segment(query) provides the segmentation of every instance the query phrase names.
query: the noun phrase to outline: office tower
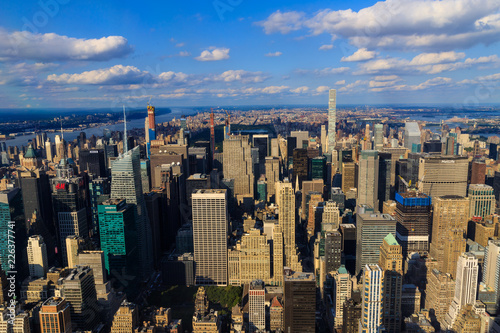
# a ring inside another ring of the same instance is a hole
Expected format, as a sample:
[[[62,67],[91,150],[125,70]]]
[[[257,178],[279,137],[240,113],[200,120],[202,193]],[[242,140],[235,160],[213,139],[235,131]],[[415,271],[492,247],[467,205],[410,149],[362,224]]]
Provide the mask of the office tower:
[[[416,285],[412,284],[402,284],[401,303],[401,311],[403,318],[407,318],[413,314],[419,312],[421,307],[421,299],[422,295],[419,289]]]
[[[301,189],[303,181],[307,180],[308,172],[308,162],[307,149],[303,148],[297,148],[293,150],[293,181],[298,183]],[[295,189],[299,191],[299,188]]]
[[[403,277],[403,258],[401,246],[398,243],[392,234],[388,234],[384,239],[380,249],[379,267],[384,271],[383,306],[383,323],[384,327],[387,332],[400,332],[401,328],[402,313],[401,312],[402,281]]]
[[[83,248],[85,242],[83,238],[75,235],[71,235],[73,236],[68,236],[65,241],[66,250],[67,256],[67,267],[70,268],[75,268],[75,267],[78,263],[77,258],[78,254]]]
[[[406,122],[405,124],[404,141],[404,146],[412,152],[420,152],[420,150],[416,151],[414,151],[414,147],[420,145],[421,141],[421,132],[419,126],[417,122]]]
[[[194,263],[194,257],[192,253],[185,253],[180,254],[172,254],[167,257],[163,257],[163,258],[160,264],[161,268],[161,272],[162,278],[163,283],[167,285],[181,285],[192,286],[195,284]]]
[[[498,144],[493,143],[489,143],[489,151],[488,158],[492,159],[496,161],[498,158]]]
[[[361,319],[362,304],[360,300],[356,300],[351,298],[344,302],[343,313],[342,329],[341,333],[357,333],[358,331],[360,317]]]
[[[151,171],[157,168],[161,169],[161,166],[168,164],[172,165],[176,165],[180,166],[180,171],[186,179],[190,174],[189,163],[189,153],[188,146],[184,144],[168,144],[166,145],[151,147],[150,164]],[[151,172],[151,178],[152,187],[161,187],[161,179],[160,175],[155,172]]]
[[[311,165],[310,168],[310,175],[309,179],[311,180],[316,179],[322,179],[325,184],[327,179],[326,158],[323,156],[318,156],[320,157],[315,157],[310,160]]]
[[[353,283],[351,279],[351,276],[346,269],[343,264],[338,270],[333,273],[333,290],[335,313],[335,321],[334,328],[341,328],[343,323],[344,312],[343,311],[345,302],[351,298],[351,294],[353,287]]]
[[[500,299],[500,282],[499,278],[500,274],[500,240],[489,240],[488,245],[485,250],[484,262],[482,276],[482,281],[487,287],[492,289],[494,295],[493,298],[492,303],[494,303],[494,309],[493,313],[495,313],[498,308],[498,306]]]
[[[374,127],[374,135],[373,150],[381,151],[383,147],[383,138],[384,140],[383,131],[383,125],[381,124],[375,124]]]
[[[104,255],[104,251],[83,251],[78,254],[77,260],[79,266],[87,266],[91,268],[93,272],[95,287],[98,301],[107,308],[103,310],[108,310],[112,306],[115,299],[114,295],[110,293],[111,291],[111,286],[107,279],[107,273],[105,265]]]
[[[466,156],[441,156],[425,155],[420,158],[419,173],[419,181],[418,185],[419,191],[428,195],[433,198],[438,196],[453,195],[466,196],[468,172],[468,160]],[[446,182],[443,181],[445,178]]]
[[[322,154],[325,154],[329,152],[328,149],[328,135],[327,130],[325,125],[321,125],[320,137],[322,152]]]
[[[141,159],[140,162],[141,177],[142,187],[142,193],[146,193],[150,192],[151,188],[151,184],[150,177],[151,179],[150,166],[150,161],[147,159]]]
[[[303,131],[300,130],[296,131],[291,131],[290,134],[291,137],[295,137],[296,139],[296,147],[294,148],[306,148],[308,147],[309,137],[309,132],[307,131]]]
[[[273,244],[273,284],[276,285],[283,286],[284,267],[285,263],[284,248],[284,240],[283,229],[281,225],[275,223],[273,230],[273,234],[272,238]]]
[[[378,186],[378,190],[377,199],[379,203],[379,207],[373,207],[379,209],[379,211],[382,211],[383,203],[391,199],[392,195],[391,181],[392,169],[392,154],[384,152],[380,152],[379,155],[379,172],[378,179],[379,181]]]
[[[457,266],[455,286],[455,292],[453,300],[450,306],[449,311],[445,318],[445,327],[450,328],[454,325],[460,311],[466,304],[474,304],[476,301],[478,278],[478,272],[479,268],[478,263],[478,259],[471,253],[466,252],[461,255],[458,260]]]
[[[155,111],[155,107],[148,104],[147,109],[148,116],[146,120],[145,132],[147,155],[149,159],[151,152],[150,150],[151,146],[151,141],[156,140],[156,132]],[[184,130],[186,130],[185,127]]]
[[[268,184],[267,189],[267,202],[275,202],[275,183],[280,180],[280,162],[279,157],[265,157],[265,171],[267,183]]]
[[[263,280],[255,280],[250,283],[249,288],[248,296],[249,308],[249,320],[250,332],[260,332],[266,330],[266,322],[265,299],[265,286]]]
[[[109,198],[110,190],[110,182],[109,178],[93,178],[89,183],[89,195],[90,199],[91,219],[92,221],[91,226],[91,230],[92,234],[99,234],[98,208],[99,204]]]
[[[377,198],[378,194],[379,178],[378,180],[379,172],[379,163],[378,152],[373,150],[365,150],[361,152],[359,165],[357,205],[365,204],[377,210],[379,206]]]
[[[383,328],[382,322],[383,308],[383,270],[377,265],[370,264],[363,267],[362,281],[364,294],[362,305],[361,317],[359,321],[359,332],[366,333],[375,333],[381,331]]]
[[[257,134],[252,136],[253,147],[258,149],[259,165],[258,171],[257,169],[254,175],[258,178],[261,174],[265,174],[266,173],[265,168],[265,160],[268,155],[269,157],[269,135],[267,134],[261,134],[257,135]]]
[[[30,314],[21,310],[17,311],[17,310],[6,307],[0,307],[0,332],[13,333],[31,333],[30,319]]]
[[[254,177],[251,153],[251,146],[249,143],[249,137],[240,135],[236,136],[231,136],[223,142],[223,168],[224,178],[229,179],[234,179],[234,196],[241,195],[250,195],[253,199],[254,193]]]
[[[485,184],[486,174],[486,164],[484,160],[474,159],[471,164],[470,177],[470,184]]]
[[[334,89],[330,89],[329,94],[329,100],[328,123],[328,152],[332,152],[335,148],[336,142],[336,90]]]
[[[139,312],[136,305],[134,303],[123,301],[120,306],[118,310],[115,314],[113,320],[110,333],[117,333],[132,332],[139,324]]]
[[[25,219],[26,219],[26,228],[28,235],[41,235],[47,245],[48,255],[49,261],[53,261],[55,254],[54,250],[57,243],[56,230],[53,218],[53,212],[49,178],[45,171],[37,170],[33,172],[22,172],[20,175],[20,180]]]
[[[29,273],[31,277],[44,277],[47,272],[48,268],[48,262],[46,245],[42,237],[38,235],[32,236],[28,239],[27,253],[28,257]]]
[[[278,203],[279,213],[279,224],[283,233],[284,257],[285,266],[290,267],[296,264],[294,258],[296,258],[295,237],[295,193],[291,183],[287,181],[276,183],[277,196],[279,197]]]
[[[305,220],[307,221],[306,227],[308,238],[309,239],[316,234],[318,228],[320,227],[323,204],[322,193],[316,192],[310,192],[306,197],[306,207],[307,207]]]
[[[357,176],[358,178],[357,169],[357,164],[352,161],[350,162],[343,162],[342,165],[342,190],[345,194],[346,193],[350,190],[357,187]]]
[[[282,300],[277,296],[271,300],[271,304],[269,309],[270,315],[270,330],[273,331],[281,330],[282,332],[284,329],[284,313],[282,301]]]
[[[322,231],[335,231],[339,229],[341,220],[340,219],[340,214],[339,207],[336,202],[332,201],[326,201],[323,206],[323,210],[321,226],[322,226]]]
[[[82,149],[79,153],[79,160],[80,172],[86,171],[90,174],[94,175],[97,177],[105,177],[107,176],[105,160],[104,150],[99,149],[95,149],[85,150]]]
[[[316,179],[311,181],[304,181],[302,184],[302,198],[301,207],[302,213],[300,217],[305,220],[308,216],[309,206],[308,204],[311,197],[310,194],[320,194],[324,193],[324,182],[320,179]],[[279,195],[276,193],[277,199],[279,199]]]
[[[469,213],[469,199],[459,196],[449,196],[435,197],[433,201],[434,206],[432,230],[432,239],[429,254],[432,258],[436,259],[440,266],[439,267],[446,273],[455,274],[456,262],[460,253],[465,251],[465,242],[462,241],[466,232],[467,228]],[[448,252],[449,260],[445,260],[445,252]],[[464,249],[453,249],[457,246],[464,246]]]
[[[77,268],[73,269],[69,275],[62,280],[63,289],[62,290],[62,295],[70,305],[71,315],[73,330],[91,330],[95,329],[99,320],[98,316],[100,310],[98,306],[93,273],[91,268],[82,266],[77,266]]]
[[[288,272],[284,277],[284,300],[285,304],[284,309],[284,318],[285,332],[295,333],[299,333],[315,332],[315,320],[316,298],[316,283],[314,274],[310,273]]]
[[[192,198],[193,239],[194,245],[194,253],[196,268],[196,284],[201,285],[227,285],[227,246],[228,224],[227,199],[227,190],[199,190],[191,196]]]
[[[469,218],[476,217],[480,217],[484,219],[495,212],[496,203],[495,198],[493,187],[483,184],[470,184],[468,191],[468,195],[470,202]]]
[[[385,237],[389,234],[395,234],[396,230],[396,222],[393,217],[387,214],[358,213],[356,223],[356,274],[358,274],[365,265],[371,265],[379,263],[380,248]]]
[[[321,242],[324,242],[324,249],[325,271],[325,275],[329,272],[336,271],[341,265],[342,254],[341,250],[342,240],[342,235],[336,229],[335,231],[321,232],[320,249],[321,253]]]
[[[136,216],[135,206],[127,204],[126,200],[122,199],[109,199],[98,206],[100,237],[100,241],[101,249],[104,253],[105,268],[111,276],[118,277],[127,275],[134,278],[130,281],[117,280],[122,283],[126,282],[125,287],[134,288],[134,282],[140,269],[140,255],[138,252],[138,236],[136,232]]]
[[[286,150],[287,148],[286,157],[287,157],[286,162],[285,168],[287,171],[289,167],[293,162],[293,150],[297,148],[301,148],[302,146],[303,145],[298,146],[297,139],[296,137],[291,136],[286,138]]]
[[[441,272],[434,268],[428,275],[428,283],[426,289],[426,296],[425,307],[429,310],[434,310],[434,315],[437,321],[443,324],[447,312],[454,296],[455,283],[450,274]]]
[[[111,189],[111,193],[110,197],[113,199],[126,199],[127,204],[136,206],[136,211],[135,228],[138,240],[137,246],[138,246],[140,269],[140,273],[143,278],[149,277],[153,269],[152,238],[152,233],[148,217],[142,190],[142,184],[140,171],[139,146],[133,149],[128,151],[120,156],[113,162],[111,172],[112,176]]]
[[[46,154],[46,159],[50,162],[52,162],[54,158],[54,151],[52,143],[50,140],[50,138],[47,138],[47,140],[44,145],[45,150]]]
[[[405,258],[407,253],[416,252],[423,254],[429,251],[429,238],[432,219],[431,210],[431,198],[425,194],[412,191],[397,193],[395,197],[396,201],[395,218],[397,222],[396,231],[396,237],[403,250]]]
[[[42,305],[39,313],[40,323],[40,327],[41,333],[72,333],[72,325],[70,311],[70,306],[64,298],[56,297],[51,297],[45,301]]]

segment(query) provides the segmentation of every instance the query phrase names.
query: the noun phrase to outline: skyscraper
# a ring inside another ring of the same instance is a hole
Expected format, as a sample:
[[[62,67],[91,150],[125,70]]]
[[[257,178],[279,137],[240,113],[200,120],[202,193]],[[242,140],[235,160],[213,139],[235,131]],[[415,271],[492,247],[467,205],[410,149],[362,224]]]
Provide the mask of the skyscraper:
[[[466,252],[461,255],[458,260],[457,266],[454,298],[450,306],[449,311],[445,318],[445,326],[450,329],[454,324],[461,309],[466,305],[475,303],[477,294],[478,276],[478,269],[479,271],[478,260],[474,254]]]
[[[495,308],[497,308],[500,300],[500,240],[489,240],[486,248],[485,253],[482,277],[482,282],[488,286],[488,287],[493,289],[495,295],[493,303],[495,304]]]
[[[265,169],[267,184],[268,184],[267,189],[267,202],[275,202],[275,194],[276,188],[275,183],[279,181],[280,177],[280,159],[277,157],[265,157]]]
[[[379,151],[381,151],[383,147],[383,141],[384,137],[383,132],[383,125],[381,124],[375,124],[374,127],[374,136],[373,149]]]
[[[359,164],[359,168],[357,200],[357,205],[366,204],[378,211],[379,207],[377,197],[378,197],[379,171],[379,163],[378,152],[374,150],[365,150],[361,152]]]
[[[156,140],[156,130],[155,111],[155,107],[148,104],[147,109],[148,116],[146,119],[146,126],[145,131],[147,150],[147,155],[149,159],[151,152],[150,150],[151,146],[151,141]]]
[[[114,316],[112,325],[110,333],[114,333],[131,332],[139,325],[139,312],[136,305],[134,303],[123,301],[118,310]]]
[[[470,207],[469,216],[470,218],[479,216],[483,219],[495,212],[496,202],[493,187],[483,184],[470,184],[468,191],[468,195],[470,202]]]
[[[27,250],[29,270],[30,276],[35,277],[44,277],[47,272],[48,268],[47,249],[42,237],[38,235],[29,237]]]
[[[249,320],[250,332],[258,332],[265,331],[266,327],[265,295],[265,286],[263,280],[255,280],[250,283],[248,295],[249,307]]]
[[[380,249],[380,255],[379,266],[384,272],[383,305],[383,323],[384,327],[388,333],[396,333],[401,331],[401,322],[402,318],[401,307],[402,285],[403,275],[403,258],[401,246],[398,243],[392,234],[388,234],[384,239]]]
[[[285,303],[284,310],[284,316],[285,332],[296,333],[314,333],[315,331],[316,288],[316,281],[313,273],[302,273],[296,272],[294,273],[288,272],[284,277],[284,299]]]
[[[455,274],[456,270],[456,261],[461,252],[465,252],[465,244],[463,235],[466,233],[469,215],[469,202],[468,198],[454,195],[450,195],[434,198],[433,203],[434,208],[432,230],[432,242],[431,240],[429,255],[437,260],[439,267],[444,273]],[[462,250],[453,251],[453,245],[457,246],[459,245],[464,246]],[[448,247],[448,251],[449,260],[445,260],[445,253]],[[450,250],[455,253],[451,254]]]
[[[99,149],[95,149],[85,150],[82,149],[79,153],[79,160],[80,172],[85,171],[98,177],[105,177],[107,176],[104,150]]]
[[[387,214],[382,214],[358,213],[356,223],[356,275],[367,265],[373,265],[379,263],[380,251],[380,247],[382,244],[385,237],[389,234],[395,234],[396,230],[396,222],[393,217]]]
[[[41,333],[72,333],[72,327],[70,311],[70,306],[64,298],[56,297],[51,297],[45,301],[42,305],[39,313]]]
[[[75,267],[78,263],[77,258],[79,251],[83,250],[84,240],[84,239],[78,236],[74,235],[70,236],[68,236],[65,241],[67,257],[67,267],[70,268],[75,268]]]
[[[199,190],[192,195],[193,240],[194,244],[194,256],[196,267],[196,284],[201,285],[227,285],[227,264],[228,266],[227,251],[228,219],[227,202],[227,190]]]
[[[453,195],[466,196],[468,172],[468,158],[465,156],[443,156],[423,155],[420,159],[418,180],[420,180],[418,184],[419,191],[428,195],[433,198],[438,196]]]
[[[344,304],[351,296],[353,285],[350,275],[343,264],[338,270],[333,273],[334,286],[333,290],[335,311],[335,322],[334,326],[337,328],[341,328],[343,323],[343,312]]]
[[[362,305],[361,317],[359,323],[359,333],[373,333],[380,332],[382,328],[383,302],[383,270],[376,264],[374,265],[365,265],[363,268],[363,273],[362,280],[364,295]]]
[[[138,146],[121,155],[113,162],[111,171],[112,177],[110,198],[115,199],[126,199],[127,204],[132,204],[136,206],[137,215],[135,221],[136,226],[135,228],[138,238],[138,246],[140,269],[139,273],[144,278],[148,277],[153,269],[152,236],[143,194],[142,191],[142,186],[140,165],[139,146]]]
[[[335,148],[336,144],[336,90],[334,89],[330,89],[329,94],[329,99],[328,122],[328,152],[332,152]]]
[[[419,151],[414,151],[413,146],[414,148],[414,145],[418,146],[421,142],[421,134],[420,129],[418,123],[414,122],[407,122],[406,124],[405,122],[404,143],[404,147],[408,148],[411,152],[421,152]]]
[[[276,183],[276,191],[278,192],[279,224],[283,232],[284,258],[285,266],[291,267],[296,265],[297,258],[295,246],[295,192],[290,182],[282,182]]]
[[[443,324],[447,312],[454,296],[455,283],[450,274],[441,272],[436,269],[434,269],[428,273],[428,283],[426,287],[426,298],[425,305],[427,309],[434,310],[434,315],[437,321]]]
[[[269,135],[267,134],[261,134],[259,135],[254,135],[252,136],[253,146],[254,148],[258,148],[259,166],[258,170],[257,171],[256,169],[254,174],[257,178],[262,174],[266,174],[265,165],[266,157],[269,156]]]
[[[223,166],[224,178],[229,179],[234,179],[235,184],[234,192],[234,196],[241,195],[250,195],[253,199],[254,193],[254,177],[252,161],[251,148],[249,141],[249,137],[240,135],[236,136],[233,135],[223,141]]]

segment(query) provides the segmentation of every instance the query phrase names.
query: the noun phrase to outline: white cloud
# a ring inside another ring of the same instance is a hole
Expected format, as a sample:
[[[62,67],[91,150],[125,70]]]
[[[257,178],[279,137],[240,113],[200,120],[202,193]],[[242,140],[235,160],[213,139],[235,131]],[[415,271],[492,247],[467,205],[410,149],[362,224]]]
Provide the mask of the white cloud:
[[[278,52],[274,52],[265,54],[266,57],[278,57],[282,55],[282,52],[276,51]]]
[[[294,89],[289,90],[294,93],[304,93],[308,91],[310,89],[306,86],[302,86]]]
[[[85,39],[73,38],[52,33],[40,34],[36,34],[26,31],[17,31],[9,33],[5,30],[0,28],[0,59],[7,60],[22,60],[22,59],[39,61],[43,62],[77,60],[105,61],[110,59],[123,57],[133,51],[132,48],[124,37],[118,36],[113,36],[103,37],[99,39]]]
[[[380,1],[369,7],[364,8],[356,12],[351,9],[343,10],[324,9],[311,16],[296,11],[284,12],[278,11],[270,15],[267,19],[256,24],[263,27],[265,34],[278,33],[283,34],[302,29],[308,29],[312,35],[329,34],[334,38],[341,37],[349,39],[350,43],[359,48],[373,49],[377,48],[413,50],[450,50],[458,48],[465,49],[477,44],[490,44],[498,41],[500,36],[500,2],[492,0],[443,0],[439,1],[419,0],[388,0]]]
[[[302,27],[304,17],[305,17],[304,13],[293,11],[283,13],[279,10],[274,13],[270,15],[267,19],[263,21],[257,22],[255,24],[263,27],[266,34],[278,32],[285,34],[298,30]]]
[[[224,60],[229,58],[229,53],[230,49],[228,48],[218,48],[212,47],[208,49],[210,50],[204,50],[198,57],[194,58],[199,61],[215,61]]]
[[[308,70],[300,69],[296,70],[297,73],[302,74],[307,74],[312,73],[319,76],[323,76],[341,74],[348,72],[351,69],[348,67],[341,67],[335,68],[327,67],[327,68],[312,70]]]
[[[262,92],[268,94],[276,94],[280,93],[285,90],[289,88],[290,87],[286,86],[282,85],[283,86],[270,86],[263,88],[262,87]]]
[[[319,86],[316,88],[316,92],[318,93],[322,93],[328,91],[330,88],[327,86]]]
[[[434,53],[423,53],[416,56],[411,60],[410,65],[428,65],[433,64],[446,63],[455,62],[464,58],[466,54],[462,52],[458,53],[453,51],[448,52]]]
[[[83,72],[79,74],[62,74],[60,75],[52,74],[47,77],[47,81],[59,84],[73,84],[108,85],[131,84],[143,83],[149,80],[153,80],[153,76],[148,72],[139,70],[137,67],[131,66],[115,65],[115,66],[108,68]]]
[[[362,49],[359,49],[351,55],[346,57],[342,57],[340,61],[347,62],[355,62],[371,60],[371,59],[375,58],[377,52],[373,51],[369,51],[365,48],[360,48]]]
[[[333,44],[326,44],[321,46],[320,45],[319,50],[329,50],[333,48]]]
[[[452,79],[447,77],[437,77],[430,79],[418,85],[410,87],[410,90],[422,90],[431,87],[439,86],[448,84],[452,82]]]
[[[335,81],[335,85],[345,85],[346,81],[344,80],[340,80],[336,82]]]
[[[262,72],[251,72],[243,70],[229,70],[217,75],[211,76],[206,78],[206,80],[220,81],[229,82],[239,81],[245,83],[257,83],[262,82],[269,78],[269,77]]]

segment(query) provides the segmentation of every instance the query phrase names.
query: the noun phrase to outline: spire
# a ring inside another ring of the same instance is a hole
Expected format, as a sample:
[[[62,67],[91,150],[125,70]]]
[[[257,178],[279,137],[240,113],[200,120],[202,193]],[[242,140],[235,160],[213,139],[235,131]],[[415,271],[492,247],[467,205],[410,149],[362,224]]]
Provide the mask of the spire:
[[[127,134],[126,119],[125,106],[123,105],[124,124],[124,155],[128,150]]]

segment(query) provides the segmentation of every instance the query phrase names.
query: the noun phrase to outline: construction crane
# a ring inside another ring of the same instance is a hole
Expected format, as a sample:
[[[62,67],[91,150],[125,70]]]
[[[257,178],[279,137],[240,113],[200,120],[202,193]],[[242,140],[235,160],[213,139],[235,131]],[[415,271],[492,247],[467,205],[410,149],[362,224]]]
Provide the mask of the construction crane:
[[[411,186],[410,183],[411,185],[411,179],[409,184],[400,174],[399,176],[400,180],[402,181],[407,188],[407,190],[409,190]]]

